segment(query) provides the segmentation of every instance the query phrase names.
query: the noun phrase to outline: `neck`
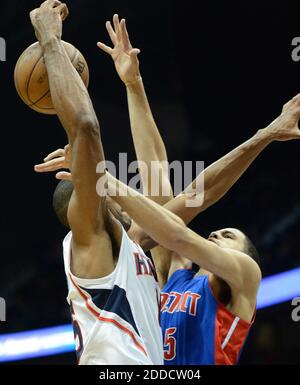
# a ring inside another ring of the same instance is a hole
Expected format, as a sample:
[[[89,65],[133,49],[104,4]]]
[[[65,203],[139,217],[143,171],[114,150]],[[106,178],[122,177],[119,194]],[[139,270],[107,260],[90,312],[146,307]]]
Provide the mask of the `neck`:
[[[204,269],[200,268],[199,269],[199,270],[196,274],[196,276],[205,275],[211,275],[211,273]]]

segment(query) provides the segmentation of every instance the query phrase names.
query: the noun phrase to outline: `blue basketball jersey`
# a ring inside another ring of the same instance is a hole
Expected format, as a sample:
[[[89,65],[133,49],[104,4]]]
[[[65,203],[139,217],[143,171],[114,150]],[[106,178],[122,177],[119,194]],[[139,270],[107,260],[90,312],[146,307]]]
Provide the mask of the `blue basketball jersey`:
[[[226,364],[236,364],[240,352],[252,323],[247,322],[234,315],[221,303],[215,298],[209,285],[208,275],[202,275],[196,276],[193,270],[181,269],[174,272],[163,289],[161,297],[161,322],[164,344],[164,359],[166,365],[203,365]]]

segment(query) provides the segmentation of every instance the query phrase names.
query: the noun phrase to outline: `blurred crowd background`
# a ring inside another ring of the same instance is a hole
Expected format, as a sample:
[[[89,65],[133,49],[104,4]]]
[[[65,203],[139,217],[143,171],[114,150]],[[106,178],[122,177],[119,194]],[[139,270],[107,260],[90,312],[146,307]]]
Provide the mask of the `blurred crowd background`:
[[[125,89],[116,74],[112,61],[95,47],[97,41],[109,42],[104,23],[116,12],[126,18],[131,39],[135,47],[140,48],[141,71],[152,108],[167,148],[170,160],[203,160],[207,166],[267,125],[278,116],[284,103],[300,91],[300,62],[294,62],[291,57],[293,37],[300,36],[299,16],[300,6],[295,1],[258,1],[206,2],[169,0],[145,2],[134,0],[119,1],[73,0],[68,2],[70,15],[64,26],[63,39],[72,43],[81,50],[89,64],[91,79],[89,90],[100,122],[106,158],[117,163],[119,152],[128,152],[128,162],[135,160],[130,130]],[[0,296],[7,300],[7,323],[0,323],[0,334],[70,323],[69,310],[66,302],[67,290],[63,265],[61,244],[66,232],[57,221],[52,211],[52,196],[56,183],[54,175],[36,175],[33,170],[34,164],[40,163],[46,154],[67,144],[65,134],[56,117],[44,116],[33,111],[24,105],[17,95],[13,83],[14,65],[24,49],[36,40],[28,16],[30,10],[39,5],[39,1],[14,1],[0,3],[1,16],[0,35],[7,40],[7,62],[0,63],[1,127],[1,233]],[[204,237],[212,231],[227,226],[240,228],[252,238],[261,255],[263,275],[267,276],[299,267],[300,213],[300,192],[299,173],[300,141],[271,144],[227,195],[217,204],[202,214],[190,226]],[[290,302],[258,311],[256,321],[241,357],[241,364],[300,364],[300,323],[292,322]],[[73,363],[75,359],[73,354],[31,361],[49,363]]]

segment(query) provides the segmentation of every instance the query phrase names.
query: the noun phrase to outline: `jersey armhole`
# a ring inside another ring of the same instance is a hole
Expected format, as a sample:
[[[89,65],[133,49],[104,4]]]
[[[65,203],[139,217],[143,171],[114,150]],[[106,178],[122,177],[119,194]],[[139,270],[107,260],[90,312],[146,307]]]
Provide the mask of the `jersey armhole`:
[[[124,247],[125,238],[127,235],[123,227],[121,225],[122,233],[122,237],[119,254],[117,263],[113,271],[109,274],[103,277],[95,278],[91,279],[87,278],[83,279],[76,276],[72,273],[71,269],[72,247],[72,235],[71,233],[69,249],[67,265],[68,272],[75,281],[80,287],[85,288],[86,285],[88,289],[91,285],[93,285],[104,284],[105,282],[110,280],[116,273],[119,268],[119,267],[122,262],[122,258],[119,256],[122,256],[122,251]]]
[[[256,307],[255,309],[250,322],[247,321],[240,317],[239,315],[235,314],[231,311],[217,298],[215,296],[210,283],[209,281],[209,277],[207,275],[207,283],[208,291],[211,296],[217,304],[219,308],[220,308],[224,311],[229,315],[234,318],[238,317],[240,322],[244,326],[249,328],[253,323],[255,319],[256,313]]]

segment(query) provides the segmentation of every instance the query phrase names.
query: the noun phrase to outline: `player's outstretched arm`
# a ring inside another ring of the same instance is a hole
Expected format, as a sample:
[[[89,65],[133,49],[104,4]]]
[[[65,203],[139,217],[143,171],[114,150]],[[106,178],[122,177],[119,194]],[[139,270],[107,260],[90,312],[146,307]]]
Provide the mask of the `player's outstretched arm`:
[[[102,43],[97,43],[98,47],[111,56],[114,62],[118,75],[126,87],[132,135],[136,154],[139,164],[139,168],[143,189],[143,193],[151,199],[161,205],[165,204],[173,198],[172,188],[170,183],[167,163],[168,161],[166,149],[152,113],[145,90],[142,78],[140,72],[138,56],[140,50],[133,47],[130,41],[126,25],[125,18],[120,21],[117,13],[113,17],[113,26],[108,20],[106,27],[113,46],[112,48]],[[154,260],[161,286],[163,286],[167,278],[170,264],[171,252],[160,247],[156,247],[151,253]],[[140,231],[137,226],[133,225],[130,230],[129,234],[132,239],[139,240]]]
[[[184,223],[180,218],[134,190],[113,178],[108,177],[109,193],[123,208],[148,235],[159,244],[183,257],[193,262],[223,279],[234,289],[249,291],[257,289],[261,276],[260,270],[257,264],[249,257],[243,253],[230,249],[225,249],[218,246],[214,243],[205,239],[186,227]]]
[[[182,193],[164,205],[165,208],[178,216],[188,225],[198,214],[214,204],[223,197],[243,174],[262,151],[271,143],[275,141],[286,141],[296,139],[300,139],[300,132],[298,127],[298,123],[300,115],[300,93],[283,106],[281,115],[265,128],[260,130],[250,139],[238,147],[204,170],[202,175],[198,176],[194,182]],[[145,247],[153,247],[153,243],[140,230],[140,243],[144,243]],[[190,207],[192,201],[200,202],[203,198],[203,203],[198,206]],[[204,179],[204,198],[203,195],[202,184],[197,182]],[[197,185],[201,187],[197,191]]]
[[[281,115],[268,126],[258,131],[254,136],[208,167],[187,187],[183,193],[167,204],[167,208],[174,212],[182,218],[186,224],[190,223],[199,213],[205,210],[222,198],[244,173],[263,150],[271,143],[275,141],[286,141],[296,139],[300,139],[300,132],[298,128],[298,122],[300,114],[300,93],[284,105]],[[203,197],[203,204],[195,207],[188,207],[187,201],[199,200],[200,202]],[[203,195],[202,184],[198,182],[204,179],[204,198]],[[200,189],[196,188],[199,184]]]
[[[205,193],[203,206],[197,207],[187,207],[187,199],[191,199],[198,194],[202,194],[202,191],[195,191],[194,187],[196,182],[181,194],[171,201],[166,204],[165,208],[176,214],[187,224],[200,212],[220,199],[232,186],[237,180],[247,169],[263,149],[269,144],[274,141],[285,141],[300,138],[298,123],[300,115],[300,93],[284,105],[281,115],[266,128],[260,131],[252,138],[209,167],[204,171],[205,185]],[[62,167],[65,158],[63,157],[57,160],[53,159],[47,159],[46,163],[39,165],[37,171],[42,172],[51,171],[55,171]],[[141,231],[140,238],[145,237]],[[216,179],[215,175],[219,176]]]
[[[107,239],[104,222],[105,212],[105,198],[97,195],[96,190],[97,179],[102,176],[96,173],[96,167],[99,162],[104,161],[104,155],[101,142],[99,124],[86,88],[77,72],[73,66],[61,42],[62,28],[61,11],[66,10],[66,6],[57,1],[49,0],[30,13],[31,20],[43,51],[45,63],[47,69],[51,94],[54,106],[67,134],[70,147],[70,158],[74,191],[69,205],[68,216],[69,223],[73,233],[73,248],[86,248],[95,243],[95,238],[101,234]],[[114,267],[112,258],[103,258],[103,274]],[[111,255],[111,250],[108,242],[102,242],[100,249],[104,255]]]
[[[97,43],[100,48],[111,56],[115,64],[118,75],[126,86],[127,93],[132,135],[138,161],[141,162],[140,172],[142,180],[144,195],[148,195],[150,199],[155,201],[160,204],[164,204],[168,201],[173,198],[172,188],[168,176],[168,169],[164,167],[168,160],[165,146],[153,116],[144,87],[140,72],[138,56],[140,52],[139,49],[133,48],[129,38],[125,18],[120,21],[116,13],[113,17],[113,28],[109,21],[105,24],[114,48],[109,47],[102,43]],[[162,174],[159,187],[156,194],[152,195],[151,191],[155,192],[155,186],[152,186],[151,169],[151,163],[153,168],[157,164],[157,171]],[[164,184],[164,189],[167,194],[163,195],[161,193],[162,184]]]

